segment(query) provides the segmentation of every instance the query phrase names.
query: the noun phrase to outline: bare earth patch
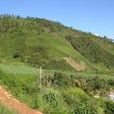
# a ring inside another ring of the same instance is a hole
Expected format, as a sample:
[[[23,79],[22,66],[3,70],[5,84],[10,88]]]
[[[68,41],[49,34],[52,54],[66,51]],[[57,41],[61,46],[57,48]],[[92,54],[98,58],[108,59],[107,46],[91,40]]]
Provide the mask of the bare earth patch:
[[[15,110],[19,113],[17,114],[44,114],[42,113],[37,111],[30,108],[26,105],[23,103],[22,103],[16,99],[14,98],[13,97],[13,96],[6,91],[1,85],[0,88],[0,101],[10,108]]]
[[[76,62],[73,58],[69,57],[64,57],[64,59],[67,63],[68,64],[72,66],[76,71],[84,71],[86,67],[85,64],[80,64]]]

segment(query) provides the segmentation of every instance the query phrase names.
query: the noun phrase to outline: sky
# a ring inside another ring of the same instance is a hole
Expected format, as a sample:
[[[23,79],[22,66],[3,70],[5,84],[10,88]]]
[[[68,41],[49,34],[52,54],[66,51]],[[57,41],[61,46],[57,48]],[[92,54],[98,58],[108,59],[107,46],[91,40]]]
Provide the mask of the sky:
[[[60,22],[65,25],[71,27],[84,31],[94,33],[94,34],[104,36],[104,35],[114,39],[114,0],[0,0],[0,14],[12,14],[19,15],[24,17],[29,16],[34,17],[45,18],[51,20]]]

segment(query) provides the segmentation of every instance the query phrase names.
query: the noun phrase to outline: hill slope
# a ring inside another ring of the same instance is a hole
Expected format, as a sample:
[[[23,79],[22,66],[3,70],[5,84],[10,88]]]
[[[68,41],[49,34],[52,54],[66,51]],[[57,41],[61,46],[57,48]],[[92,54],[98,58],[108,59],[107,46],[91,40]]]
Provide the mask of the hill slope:
[[[49,21],[44,19],[32,18],[29,17],[25,18],[5,15],[1,15],[0,18],[0,85],[3,86],[10,91],[12,95],[16,97],[19,101],[23,101],[29,106],[42,112],[45,114],[85,114],[83,113],[92,114],[113,114],[114,110],[114,103],[107,98],[108,93],[112,92],[114,89],[114,79],[113,75],[114,69],[114,43],[110,40],[105,37],[103,38],[87,33],[69,28],[57,22]],[[44,69],[38,70],[40,66]]]
[[[77,70],[78,72],[78,69],[74,69],[71,64],[67,64],[69,63],[63,58],[68,57],[69,57],[73,59],[79,66],[84,64],[85,69],[81,70],[84,71],[101,71],[99,72],[108,71],[113,71],[114,67],[114,44],[110,40],[105,38],[97,37],[89,33],[86,33],[66,27],[59,23],[43,19],[33,18],[27,17],[29,18],[22,18],[18,16],[16,18],[15,16],[1,15],[0,18],[0,62],[3,63],[24,63],[28,64],[32,66],[39,67],[41,66],[46,69],[65,70],[73,71]]]

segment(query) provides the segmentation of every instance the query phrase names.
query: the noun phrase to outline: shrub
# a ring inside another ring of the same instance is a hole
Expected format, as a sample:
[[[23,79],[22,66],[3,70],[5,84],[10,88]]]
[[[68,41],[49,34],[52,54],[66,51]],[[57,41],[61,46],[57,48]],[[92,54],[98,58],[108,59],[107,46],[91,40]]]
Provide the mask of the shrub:
[[[13,58],[16,58],[14,59],[21,57],[21,55],[19,51],[17,51],[13,54]]]
[[[72,108],[69,109],[71,110],[71,114],[98,114],[97,110],[97,106],[93,105],[95,104],[95,101],[88,97],[85,93],[83,93],[85,92],[80,89],[72,89],[70,90],[66,91],[68,92],[63,93],[64,99],[68,106]]]
[[[108,83],[110,86],[114,86],[114,80],[110,79],[109,81],[108,79]]]
[[[88,79],[87,82],[87,90],[90,91],[98,91],[107,90],[108,89],[108,85],[107,81],[103,80],[105,79],[101,79],[98,77],[93,77],[95,78]]]
[[[70,77],[69,77],[63,73],[59,72],[54,72],[53,76],[49,77],[47,80],[52,83],[50,84],[54,87],[65,87],[72,86],[72,82]]]
[[[79,101],[77,102],[76,102],[74,107],[73,108],[73,114],[98,114],[97,109],[93,104],[90,103],[92,102]]]
[[[105,104],[105,114],[114,114],[114,102],[110,101],[106,101]]]

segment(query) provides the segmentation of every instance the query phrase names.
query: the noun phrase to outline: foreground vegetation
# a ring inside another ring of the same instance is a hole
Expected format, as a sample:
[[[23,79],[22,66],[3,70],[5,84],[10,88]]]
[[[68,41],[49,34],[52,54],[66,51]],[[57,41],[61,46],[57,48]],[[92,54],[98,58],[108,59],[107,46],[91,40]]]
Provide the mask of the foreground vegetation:
[[[29,73],[26,70],[22,72],[18,73],[20,69],[19,66],[14,68],[16,68],[16,71],[12,70],[16,72],[5,73],[3,69],[0,70],[0,84],[4,85],[8,90],[10,90],[13,95],[20,100],[25,102],[26,103],[31,107],[37,109],[41,111],[45,114],[85,114],[83,113],[90,114],[110,114],[108,113],[113,114],[114,111],[112,110],[114,105],[114,103],[110,101],[107,101],[105,97],[106,97],[107,93],[114,87],[113,78],[103,79],[102,77],[104,76],[101,76],[101,78],[97,77],[97,73],[94,77],[88,77],[80,76],[84,74],[83,73],[79,75],[78,73],[74,73],[74,74],[60,72],[50,71],[42,71],[42,80],[41,78],[39,82],[39,71],[38,69],[35,73],[36,69],[34,69],[34,74],[30,73],[31,72],[33,72],[33,68],[25,67],[25,69],[29,69]],[[101,97],[98,99],[93,97],[98,94]],[[11,68],[7,66],[6,64],[6,67]],[[7,69],[10,70],[11,72],[11,69]]]
[[[1,103],[0,104],[0,114],[19,114],[17,112],[10,109],[5,106]]]

